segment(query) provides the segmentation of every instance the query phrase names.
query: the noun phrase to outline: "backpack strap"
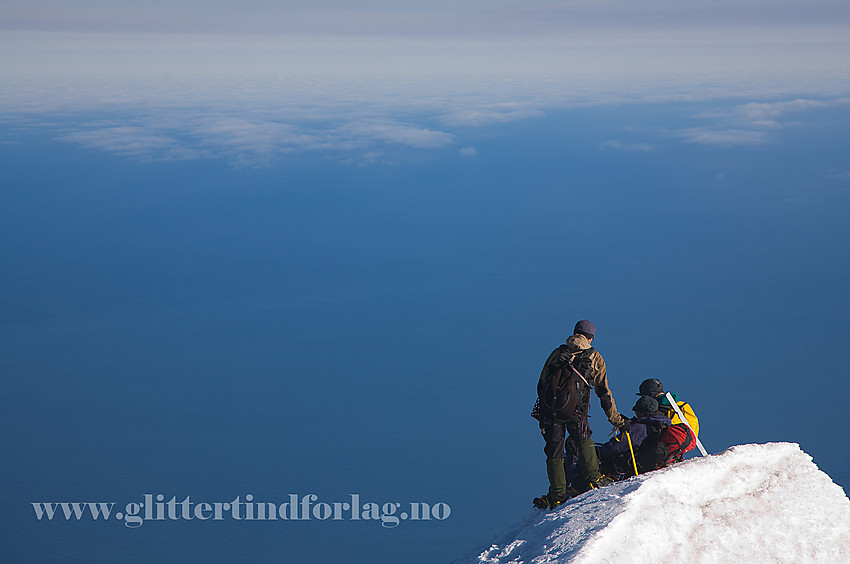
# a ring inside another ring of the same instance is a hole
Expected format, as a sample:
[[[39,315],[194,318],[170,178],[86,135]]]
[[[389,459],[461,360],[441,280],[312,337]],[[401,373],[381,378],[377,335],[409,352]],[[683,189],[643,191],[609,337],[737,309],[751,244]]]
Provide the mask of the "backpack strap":
[[[567,362],[572,371],[589,387],[591,387],[586,379],[574,366],[572,362],[576,355],[573,353],[567,361]]]

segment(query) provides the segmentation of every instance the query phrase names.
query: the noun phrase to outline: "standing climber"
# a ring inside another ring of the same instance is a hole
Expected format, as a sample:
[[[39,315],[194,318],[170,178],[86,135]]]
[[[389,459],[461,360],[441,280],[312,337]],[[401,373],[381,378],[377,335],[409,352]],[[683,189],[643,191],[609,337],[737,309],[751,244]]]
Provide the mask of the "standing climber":
[[[588,413],[591,387],[595,390],[605,414],[612,425],[623,430],[628,428],[629,421],[618,412],[608,384],[605,363],[600,353],[591,346],[596,330],[595,326],[590,320],[582,320],[576,323],[572,336],[549,355],[543,367],[538,383],[538,399],[532,414],[539,421],[541,432],[545,440],[545,451],[549,491],[534,500],[534,506],[543,509],[556,507],[568,499],[565,466],[566,448],[577,456],[586,483],[590,489],[609,484],[613,481],[600,473],[598,456],[588,421]]]

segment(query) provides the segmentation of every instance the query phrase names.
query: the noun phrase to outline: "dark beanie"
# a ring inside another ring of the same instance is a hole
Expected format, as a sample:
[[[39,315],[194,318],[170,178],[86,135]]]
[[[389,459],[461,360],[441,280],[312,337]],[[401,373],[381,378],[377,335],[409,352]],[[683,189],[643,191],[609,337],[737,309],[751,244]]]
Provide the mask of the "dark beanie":
[[[574,330],[574,334],[579,333],[585,334],[591,337],[595,336],[596,329],[594,324],[588,320],[581,320],[576,323]]]
[[[655,397],[664,393],[663,384],[657,378],[651,378],[643,381],[639,387],[639,393],[636,395]]]
[[[657,413],[659,408],[659,404],[655,398],[648,396],[642,396],[636,403],[634,407],[633,406],[633,411],[643,413],[650,415]]]

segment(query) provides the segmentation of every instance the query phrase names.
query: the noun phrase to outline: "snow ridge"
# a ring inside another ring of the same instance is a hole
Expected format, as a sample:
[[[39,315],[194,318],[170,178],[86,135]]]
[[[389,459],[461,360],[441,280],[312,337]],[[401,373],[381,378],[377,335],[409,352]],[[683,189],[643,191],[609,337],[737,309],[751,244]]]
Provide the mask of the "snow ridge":
[[[552,513],[533,511],[522,521],[496,538],[490,547],[461,562],[472,564],[651,563],[785,562],[789,563],[812,562],[834,563],[850,562],[850,501],[842,488],[834,483],[796,443],[770,443],[735,446],[720,454],[695,459],[579,496]]]

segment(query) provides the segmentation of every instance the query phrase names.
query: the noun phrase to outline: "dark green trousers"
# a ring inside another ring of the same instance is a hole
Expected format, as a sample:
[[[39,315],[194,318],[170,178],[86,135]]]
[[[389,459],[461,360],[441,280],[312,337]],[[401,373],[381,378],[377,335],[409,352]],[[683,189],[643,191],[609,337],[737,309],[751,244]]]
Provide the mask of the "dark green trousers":
[[[562,423],[554,421],[546,421],[541,427],[542,433],[546,443],[544,449],[547,459],[559,459],[563,461],[566,452],[567,440],[579,459],[585,480],[590,484],[596,482],[601,476],[599,468],[599,461],[594,441],[590,438],[591,432],[585,422],[570,422]]]

